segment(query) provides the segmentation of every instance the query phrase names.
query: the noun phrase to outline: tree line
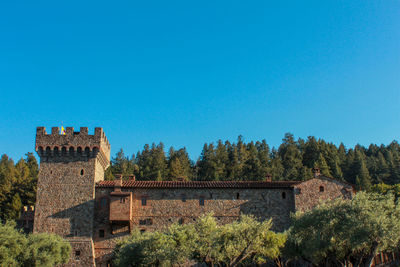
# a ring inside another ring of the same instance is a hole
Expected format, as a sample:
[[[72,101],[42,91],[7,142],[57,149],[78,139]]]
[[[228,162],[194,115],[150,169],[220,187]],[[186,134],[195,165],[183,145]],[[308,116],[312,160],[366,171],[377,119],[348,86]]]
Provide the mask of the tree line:
[[[311,136],[305,140],[300,138],[296,140],[292,134],[286,133],[278,148],[271,148],[265,140],[253,142],[245,142],[241,135],[235,143],[219,140],[215,143],[204,144],[201,154],[196,162],[191,160],[185,148],[176,149],[171,147],[166,154],[163,143],[149,145],[145,144],[144,149],[129,157],[125,155],[122,148],[112,159],[110,168],[106,172],[106,179],[113,179],[116,174],[122,174],[127,180],[130,174],[134,174],[137,180],[175,180],[180,179],[195,180],[264,180],[269,173],[273,180],[307,180],[313,176],[312,169],[317,166],[324,175],[354,184],[360,189],[368,190],[372,185],[377,183],[394,184],[400,183],[400,146],[398,142],[394,141],[388,145],[379,145],[372,144],[367,147],[357,145],[352,148],[346,148],[341,142],[339,146]]]

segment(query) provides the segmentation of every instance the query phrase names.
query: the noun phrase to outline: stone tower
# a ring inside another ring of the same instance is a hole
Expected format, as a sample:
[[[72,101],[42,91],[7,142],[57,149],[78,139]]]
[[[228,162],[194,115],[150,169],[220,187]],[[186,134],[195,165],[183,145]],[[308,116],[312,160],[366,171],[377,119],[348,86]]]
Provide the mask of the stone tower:
[[[93,226],[95,189],[96,182],[103,180],[105,169],[109,166],[110,158],[110,145],[104,133],[102,128],[95,128],[95,135],[88,135],[88,127],[81,127],[79,132],[74,132],[73,127],[67,127],[64,135],[60,134],[58,127],[53,127],[51,134],[47,134],[44,127],[38,127],[36,134],[36,150],[40,158],[40,168],[38,180],[36,207],[34,222],[34,232],[47,232],[57,234],[65,238],[71,243],[72,249],[69,266],[94,266]]]

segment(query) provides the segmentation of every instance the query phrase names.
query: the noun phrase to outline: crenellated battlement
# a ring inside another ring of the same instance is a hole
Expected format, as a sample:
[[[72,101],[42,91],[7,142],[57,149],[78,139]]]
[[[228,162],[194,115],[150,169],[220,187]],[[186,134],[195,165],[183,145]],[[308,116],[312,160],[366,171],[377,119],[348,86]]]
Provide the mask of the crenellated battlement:
[[[81,127],[79,132],[74,131],[74,127],[66,127],[65,134],[60,134],[60,127],[52,127],[50,135],[47,133],[45,127],[37,127],[36,134],[36,139],[35,150],[42,159],[55,158],[78,158],[86,157],[91,158],[100,155],[100,159],[105,169],[109,165],[110,157],[110,144],[102,128],[96,127],[93,135],[89,135],[88,127]]]

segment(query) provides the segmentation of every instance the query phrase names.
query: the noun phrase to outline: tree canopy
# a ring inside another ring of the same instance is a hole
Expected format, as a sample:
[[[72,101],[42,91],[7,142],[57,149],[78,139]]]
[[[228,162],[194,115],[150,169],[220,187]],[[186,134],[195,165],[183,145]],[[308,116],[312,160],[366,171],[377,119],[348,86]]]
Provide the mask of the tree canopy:
[[[0,266],[40,266],[49,267],[68,262],[71,248],[70,244],[57,235],[44,233],[38,234],[31,234],[27,236],[19,231],[15,229],[15,223],[11,222],[8,222],[4,224],[0,224]]]
[[[196,223],[182,225],[174,224],[164,231],[148,232],[142,233],[138,230],[134,231],[130,237],[119,244],[116,249],[114,263],[118,266],[168,266],[184,264],[188,262],[206,263],[207,264],[223,266],[237,266],[243,263],[250,262],[261,263],[279,257],[281,249],[284,245],[287,236],[283,233],[277,233],[270,231],[271,225],[271,221],[258,222],[253,216],[242,215],[239,220],[229,224],[219,225],[211,213],[199,218]]]
[[[316,265],[329,263],[334,266],[348,266],[350,262],[355,266],[370,266],[374,257],[378,252],[395,250],[399,246],[400,234],[400,206],[392,194],[383,194],[359,192],[352,200],[347,200],[339,199],[325,203],[312,210],[308,211],[304,213],[298,212],[294,215],[285,249],[286,256],[293,259],[301,259]]]

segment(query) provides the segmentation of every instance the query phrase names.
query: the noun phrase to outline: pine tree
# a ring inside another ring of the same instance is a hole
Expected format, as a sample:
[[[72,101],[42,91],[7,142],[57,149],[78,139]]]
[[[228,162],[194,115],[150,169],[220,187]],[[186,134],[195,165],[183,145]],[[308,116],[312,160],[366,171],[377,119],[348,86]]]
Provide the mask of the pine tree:
[[[368,190],[370,189],[372,185],[370,176],[364,160],[363,153],[359,150],[356,151],[355,166],[357,171],[356,180],[356,184],[359,190],[360,189],[364,190]]]
[[[327,177],[331,177],[331,174],[328,166],[326,162],[324,157],[323,157],[322,153],[320,153],[317,161],[315,162],[314,167],[318,167],[320,170],[321,174],[327,176]]]
[[[292,134],[286,133],[284,139],[283,137],[283,142],[280,146],[278,152],[282,161],[282,164],[284,168],[284,172],[283,175],[285,180],[293,180],[300,179],[300,173],[303,166],[301,153],[296,143]]]

